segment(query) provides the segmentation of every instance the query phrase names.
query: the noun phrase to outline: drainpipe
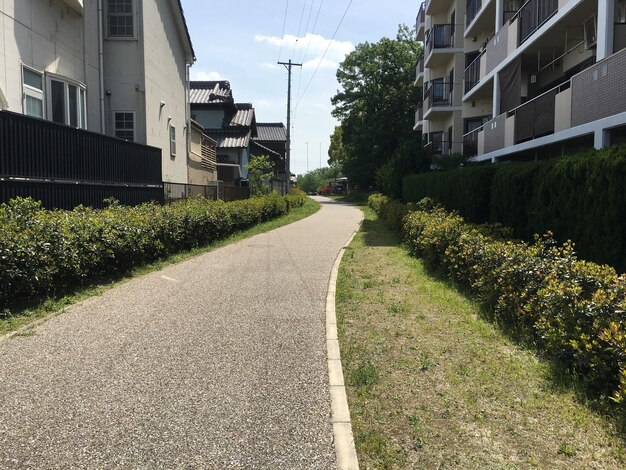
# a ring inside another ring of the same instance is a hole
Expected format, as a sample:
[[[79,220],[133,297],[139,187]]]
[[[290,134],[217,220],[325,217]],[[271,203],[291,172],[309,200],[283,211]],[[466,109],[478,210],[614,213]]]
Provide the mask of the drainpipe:
[[[189,154],[191,150],[191,128],[190,105],[190,64],[186,64],[186,78],[185,101],[186,99],[185,108],[186,134],[186,146],[187,150],[186,161],[186,169],[187,173],[186,182],[189,182]]]
[[[104,80],[104,75],[103,42],[104,33],[103,20],[103,7],[102,0],[98,0],[98,26],[99,30],[98,41],[99,70],[100,92],[100,103],[101,125],[101,133],[106,135],[105,116],[105,103]]]

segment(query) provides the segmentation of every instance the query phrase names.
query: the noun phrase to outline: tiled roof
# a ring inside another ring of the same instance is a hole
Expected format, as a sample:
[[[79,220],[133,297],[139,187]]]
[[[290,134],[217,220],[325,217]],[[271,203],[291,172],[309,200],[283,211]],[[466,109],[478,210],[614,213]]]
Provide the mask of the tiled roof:
[[[280,159],[283,157],[279,153],[264,146],[260,144],[260,143],[253,139],[251,143],[251,153],[254,155],[261,155],[270,156],[276,159]]]
[[[255,140],[266,142],[286,142],[286,129],[283,123],[257,123],[257,130],[258,136]]]
[[[222,80],[224,81],[190,81],[190,104],[202,104],[215,103],[227,101],[232,101],[232,90],[231,90],[229,81]]]
[[[251,133],[249,129],[245,128],[240,129],[206,129],[204,133],[216,141],[218,149],[231,148],[245,148],[249,145]]]
[[[224,126],[232,127],[239,126],[243,126],[250,127],[255,121],[255,114],[254,109],[250,103],[239,103],[235,105],[236,109],[234,111],[230,116],[225,118],[224,122]]]

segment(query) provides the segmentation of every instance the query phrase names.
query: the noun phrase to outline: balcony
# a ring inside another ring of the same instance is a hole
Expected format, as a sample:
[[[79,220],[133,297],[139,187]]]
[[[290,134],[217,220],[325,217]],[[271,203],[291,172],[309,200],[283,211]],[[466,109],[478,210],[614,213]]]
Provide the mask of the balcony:
[[[470,25],[482,7],[482,0],[468,0],[466,8],[466,26]]]
[[[454,0],[425,0],[425,13],[432,16],[433,15],[445,13],[449,11],[454,3]]]
[[[446,49],[454,47],[454,37],[455,25],[451,24],[439,24],[434,26],[426,33],[425,46],[425,56],[429,56],[434,49]]]
[[[468,158],[475,157],[478,153],[478,134],[482,129],[482,125],[481,127],[473,130],[463,135],[463,155]]]
[[[447,108],[453,106],[453,84],[450,82],[446,82],[442,80],[433,80],[435,81],[428,82],[426,90],[424,94],[424,107],[428,112],[432,108]],[[439,111],[450,111],[446,109],[439,109]]]
[[[558,11],[558,0],[528,0],[519,10],[515,16],[519,19],[519,41],[518,45],[521,45],[527,39],[538,29],[553,15]]]
[[[421,86],[423,84],[424,72],[424,61],[423,57],[418,60],[418,61],[416,65],[416,79],[414,84],[417,88],[417,86]]]
[[[415,123],[413,129],[415,132],[423,127],[423,107],[421,106],[416,109],[415,114]]]
[[[481,76],[481,61],[483,57],[484,53],[480,53],[474,60],[465,70],[464,92],[467,93],[472,89],[480,82]]]
[[[425,32],[425,3],[421,3],[416,19],[416,35],[418,41],[423,41]]]

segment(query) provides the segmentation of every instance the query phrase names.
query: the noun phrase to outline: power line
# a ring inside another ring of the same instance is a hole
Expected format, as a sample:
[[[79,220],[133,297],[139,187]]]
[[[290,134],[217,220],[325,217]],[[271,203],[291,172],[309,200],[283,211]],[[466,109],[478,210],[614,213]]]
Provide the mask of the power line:
[[[278,57],[277,61],[280,61],[282,50],[284,40],[284,36],[289,4],[289,0],[286,0],[286,4],[284,18],[280,45]]]
[[[302,22],[306,8],[307,1],[306,0],[303,2],[303,6],[301,15],[299,23],[298,30],[296,35],[296,39],[294,45],[292,56],[296,56],[295,55],[296,48],[299,40],[301,30]]]
[[[353,0],[350,0],[340,20],[338,25],[334,32],[322,57],[319,62],[304,91],[298,100],[298,105],[306,93],[315,76],[329,49],[344,19],[348,12]]]
[[[307,38],[306,37],[310,23],[311,16],[315,0],[311,0],[311,2],[308,15],[304,33],[303,38]]]
[[[309,49],[311,42],[313,34],[314,35],[319,18],[322,6],[323,6],[324,0],[321,0],[318,9],[311,33],[311,35],[308,40],[307,45],[301,60],[299,61],[304,62],[305,58],[306,59]]]

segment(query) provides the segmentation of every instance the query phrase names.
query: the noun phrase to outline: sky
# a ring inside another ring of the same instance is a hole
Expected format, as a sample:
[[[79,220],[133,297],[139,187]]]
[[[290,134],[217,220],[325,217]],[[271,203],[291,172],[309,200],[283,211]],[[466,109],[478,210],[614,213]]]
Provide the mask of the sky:
[[[342,60],[359,44],[365,42],[376,42],[383,37],[395,38],[399,23],[414,25],[420,1],[396,0],[182,0],[184,10],[197,60],[191,69],[191,80],[229,80],[236,102],[252,103],[255,109],[257,122],[286,122],[287,110],[287,71],[278,61],[303,63],[302,68],[292,67],[292,120],[291,171],[297,175],[327,165],[329,138],[337,124],[331,114],[332,106],[330,100],[340,88],[336,80],[336,70]]]

